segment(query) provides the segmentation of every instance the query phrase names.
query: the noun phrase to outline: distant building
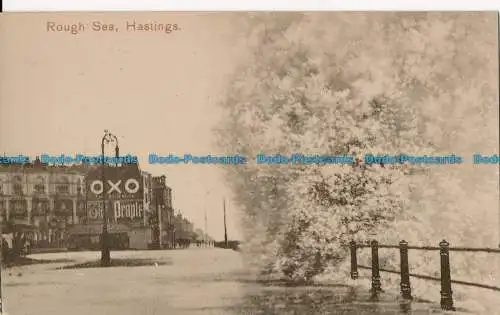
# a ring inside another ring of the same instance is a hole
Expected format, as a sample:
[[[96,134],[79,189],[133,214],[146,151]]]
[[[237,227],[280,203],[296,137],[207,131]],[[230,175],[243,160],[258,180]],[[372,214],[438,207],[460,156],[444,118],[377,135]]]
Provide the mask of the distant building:
[[[166,176],[160,176],[158,177],[153,177],[152,186],[153,184],[153,198],[151,206],[156,215],[151,217],[154,218],[152,226],[153,232],[153,240],[157,246],[164,248],[172,248],[174,245],[174,226],[173,222],[174,218],[174,214],[172,204],[172,189],[166,185]]]
[[[196,239],[194,231],[194,225],[188,220],[182,216],[183,215],[179,213],[175,216],[174,220],[175,232],[175,239],[177,244],[187,244],[195,240]]]

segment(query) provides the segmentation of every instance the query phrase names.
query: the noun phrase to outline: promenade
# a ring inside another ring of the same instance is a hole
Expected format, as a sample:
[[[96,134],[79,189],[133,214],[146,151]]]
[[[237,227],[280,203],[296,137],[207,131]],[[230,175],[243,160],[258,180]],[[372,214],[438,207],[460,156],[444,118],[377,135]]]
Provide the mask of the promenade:
[[[150,266],[136,267],[86,268],[61,270],[60,267],[99,259],[99,252],[81,252],[38,254],[32,258],[49,260],[70,259],[74,261],[17,267],[3,271],[3,293],[6,313],[18,315],[67,315],[134,315],[138,314],[151,315],[180,315],[271,314],[342,314],[346,315],[373,314],[442,314],[438,305],[412,302],[411,309],[397,302],[398,298],[387,294],[382,294],[379,302],[372,302],[366,289],[343,285],[304,287],[287,287],[279,283],[264,283],[255,281],[245,270],[240,254],[236,251],[211,248],[193,248],[173,251],[130,251],[112,252],[113,259],[151,259],[159,263]]]

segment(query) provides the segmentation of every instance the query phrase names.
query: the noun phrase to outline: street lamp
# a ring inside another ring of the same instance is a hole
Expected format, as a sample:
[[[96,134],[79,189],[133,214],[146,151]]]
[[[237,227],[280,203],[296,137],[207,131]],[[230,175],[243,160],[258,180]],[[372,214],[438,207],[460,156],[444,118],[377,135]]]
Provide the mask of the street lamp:
[[[105,267],[109,266],[111,261],[109,245],[108,240],[108,218],[106,208],[106,202],[105,175],[105,144],[114,143],[116,144],[115,148],[115,152],[117,159],[119,156],[119,150],[118,141],[117,137],[112,134],[107,130],[105,130],[105,134],[102,139],[101,143],[102,159],[102,189],[103,220],[102,235],[101,262],[101,266]]]

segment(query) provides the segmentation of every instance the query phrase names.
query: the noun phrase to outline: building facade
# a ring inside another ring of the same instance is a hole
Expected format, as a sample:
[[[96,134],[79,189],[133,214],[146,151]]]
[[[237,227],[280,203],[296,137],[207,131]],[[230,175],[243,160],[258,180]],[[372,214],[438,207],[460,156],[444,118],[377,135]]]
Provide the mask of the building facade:
[[[0,213],[1,223],[4,230],[12,224],[29,228],[29,238],[32,248],[99,249],[101,245],[102,225],[105,210],[108,218],[108,229],[112,246],[117,249],[174,248],[176,243],[184,228],[190,228],[185,222],[180,227],[175,217],[172,202],[172,189],[167,185],[165,176],[154,176],[140,169],[138,164],[128,164],[105,167],[104,180],[102,166],[51,166],[37,162],[24,165],[0,165]]]
[[[166,177],[164,176],[152,177],[152,186],[153,190],[151,208],[153,213],[150,217],[152,218],[151,223],[154,243],[156,247],[163,248],[173,248],[175,243],[174,230],[174,216],[172,204],[172,189],[166,185]]]
[[[38,162],[27,165],[1,165],[0,170],[0,210],[3,230],[9,224],[28,226],[32,227],[29,237],[33,247],[63,247],[67,238],[67,232],[69,228],[85,220],[85,169],[81,167],[61,167],[44,165]]]

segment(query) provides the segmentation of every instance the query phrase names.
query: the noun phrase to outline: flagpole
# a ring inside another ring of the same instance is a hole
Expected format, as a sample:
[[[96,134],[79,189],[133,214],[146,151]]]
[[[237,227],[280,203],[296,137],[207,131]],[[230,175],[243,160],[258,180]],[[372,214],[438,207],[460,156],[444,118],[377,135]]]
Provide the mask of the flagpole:
[[[204,218],[204,238],[204,247],[208,247],[208,232],[207,215],[207,196],[209,193],[209,191],[206,191],[205,196],[205,205],[204,211],[205,209]]]
[[[204,246],[207,247],[207,209],[205,204],[205,214],[204,221],[205,225],[204,227],[205,231],[204,236]]]
[[[225,247],[227,250],[228,246],[228,241],[227,232],[226,215],[226,208],[225,197],[223,200],[224,219],[224,231]]]

